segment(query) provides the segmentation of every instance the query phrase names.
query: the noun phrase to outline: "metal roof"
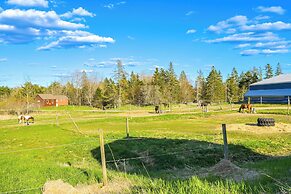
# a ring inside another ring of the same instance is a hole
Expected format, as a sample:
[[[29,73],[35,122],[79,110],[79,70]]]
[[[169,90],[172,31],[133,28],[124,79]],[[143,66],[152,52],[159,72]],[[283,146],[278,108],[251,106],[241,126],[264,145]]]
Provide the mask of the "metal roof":
[[[68,97],[64,95],[60,95],[46,94],[38,94],[38,96],[39,96],[43,99],[45,100],[58,99],[58,100],[63,99],[68,99]]]
[[[283,75],[276,76],[269,79],[266,79],[262,81],[252,84],[251,85],[251,86],[262,85],[272,84],[287,83],[291,83],[291,74],[281,74]]]
[[[260,96],[265,97],[282,97],[291,96],[291,88],[289,89],[279,89],[263,90],[249,90],[245,95],[245,97],[262,97]]]

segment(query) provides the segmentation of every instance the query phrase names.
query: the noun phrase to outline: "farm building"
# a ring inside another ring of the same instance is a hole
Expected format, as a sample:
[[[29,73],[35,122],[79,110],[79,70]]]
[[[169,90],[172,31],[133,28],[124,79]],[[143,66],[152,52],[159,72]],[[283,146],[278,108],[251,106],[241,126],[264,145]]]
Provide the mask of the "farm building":
[[[251,102],[254,103],[258,102],[261,103],[286,103],[290,103],[291,93],[291,74],[283,74],[278,76],[258,82],[250,85],[249,91],[244,95],[246,99],[250,98]]]
[[[68,105],[68,97],[63,95],[59,95],[45,94],[38,94],[35,99],[36,99],[37,102],[41,107],[46,106],[56,106],[56,107],[60,106],[64,106]]]

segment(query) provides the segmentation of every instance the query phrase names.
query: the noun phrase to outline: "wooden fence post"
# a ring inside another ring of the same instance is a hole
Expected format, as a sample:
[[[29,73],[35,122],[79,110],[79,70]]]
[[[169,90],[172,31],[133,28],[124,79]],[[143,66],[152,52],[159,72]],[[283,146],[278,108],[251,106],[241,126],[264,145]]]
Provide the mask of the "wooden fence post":
[[[59,126],[59,122],[58,117],[59,117],[59,113],[56,113],[56,125]]]
[[[222,131],[223,135],[224,147],[224,159],[228,160],[228,148],[227,137],[226,128],[226,124],[222,124]]]
[[[130,137],[129,132],[129,120],[127,116],[126,121],[126,133],[128,139]]]
[[[289,116],[290,112],[290,96],[288,96],[288,104],[287,113]]]
[[[103,182],[103,186],[106,186],[108,183],[107,177],[106,162],[105,152],[104,145],[104,139],[103,130],[101,129],[99,129],[100,145],[101,160],[102,168],[103,180],[102,178]]]

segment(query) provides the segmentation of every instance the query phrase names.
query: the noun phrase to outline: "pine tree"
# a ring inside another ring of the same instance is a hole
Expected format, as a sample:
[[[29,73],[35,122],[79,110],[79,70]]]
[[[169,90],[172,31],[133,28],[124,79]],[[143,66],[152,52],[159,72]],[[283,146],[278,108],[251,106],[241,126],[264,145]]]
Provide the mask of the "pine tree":
[[[230,76],[229,76],[226,82],[227,90],[227,100],[229,103],[236,102],[239,100],[239,93],[238,78],[238,74],[235,68],[234,67]]]
[[[143,82],[139,79],[139,75],[132,72],[130,76],[130,78],[128,82],[128,99],[131,104],[140,105],[144,102],[144,98],[142,89],[143,87]]]
[[[222,78],[222,77],[219,71],[218,73],[217,71],[213,65],[212,69],[207,78],[206,93],[206,99],[211,102],[220,102],[224,101],[225,97],[225,89]]]
[[[268,79],[273,77],[273,70],[271,65],[269,64],[268,63],[265,67],[265,79]]]
[[[124,90],[127,84],[126,77],[126,73],[125,71],[121,60],[117,60],[117,69],[116,69],[114,77],[115,77],[117,83],[118,89],[118,106],[119,108],[122,104],[122,100],[124,100],[124,96],[125,92],[124,93],[123,88]]]
[[[196,100],[199,104],[199,102],[205,100],[206,92],[206,81],[204,77],[203,73],[200,69],[198,72],[198,76],[197,76],[195,84],[196,84]]]
[[[167,72],[166,73],[166,77],[165,84],[168,91],[166,96],[168,100],[167,100],[169,104],[176,103],[178,100],[179,95],[180,91],[179,82],[176,75],[174,69],[173,64],[174,63],[170,62],[169,68]]]
[[[283,74],[282,69],[280,63],[278,63],[276,68],[276,72],[275,75],[278,76],[282,74]]]
[[[183,70],[180,75],[179,81],[180,87],[180,97],[179,102],[184,103],[192,102],[194,99],[194,90],[192,86],[187,78],[186,74]]]

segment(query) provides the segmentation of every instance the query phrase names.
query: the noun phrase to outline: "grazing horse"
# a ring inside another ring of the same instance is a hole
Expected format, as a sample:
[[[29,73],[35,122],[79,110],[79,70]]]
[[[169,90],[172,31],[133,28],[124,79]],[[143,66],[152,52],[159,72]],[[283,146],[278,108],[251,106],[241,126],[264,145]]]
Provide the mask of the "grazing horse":
[[[29,125],[29,121],[33,121],[31,122],[34,123],[34,117],[27,115],[19,115],[18,118],[18,122],[19,124],[22,123],[22,122],[27,124],[28,125]]]
[[[208,107],[209,103],[208,102],[204,102],[204,101],[200,103],[200,107],[202,108],[202,112],[208,112]]]
[[[252,104],[242,104],[239,109],[239,112],[244,112],[245,110],[246,108],[250,114],[253,110]]]

